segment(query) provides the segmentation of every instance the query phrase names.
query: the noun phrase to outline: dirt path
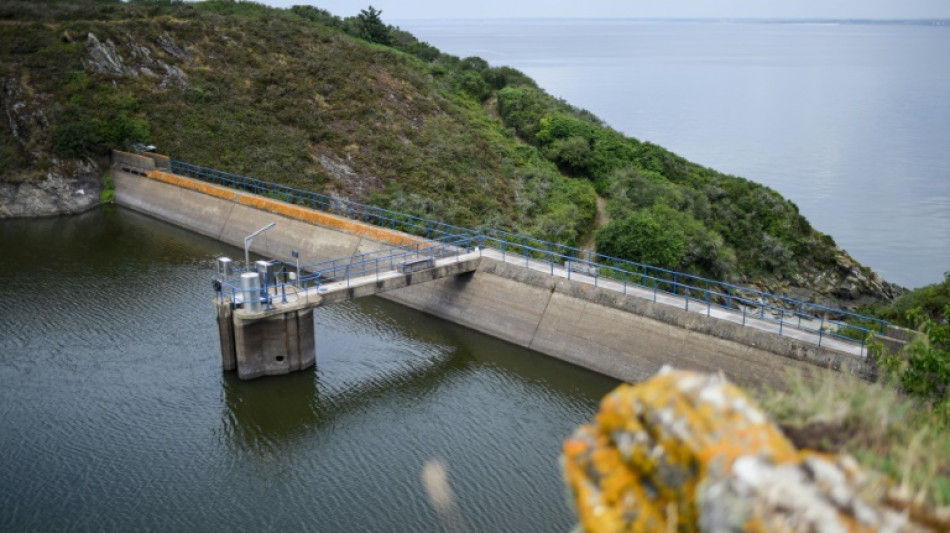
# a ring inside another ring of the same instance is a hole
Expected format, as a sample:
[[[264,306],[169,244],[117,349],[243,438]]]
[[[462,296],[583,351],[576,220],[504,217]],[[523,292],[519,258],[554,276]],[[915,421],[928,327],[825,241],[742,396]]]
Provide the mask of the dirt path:
[[[595,251],[595,234],[596,230],[610,222],[606,209],[607,200],[605,198],[598,196],[596,203],[596,214],[593,227],[581,240],[580,249]]]

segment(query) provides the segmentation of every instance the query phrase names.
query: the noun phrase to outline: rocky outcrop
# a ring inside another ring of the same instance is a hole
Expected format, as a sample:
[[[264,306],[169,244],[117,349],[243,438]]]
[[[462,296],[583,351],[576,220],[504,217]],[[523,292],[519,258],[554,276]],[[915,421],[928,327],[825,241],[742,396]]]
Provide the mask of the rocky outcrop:
[[[53,155],[51,116],[54,121],[58,111],[54,99],[31,87],[28,75],[0,78],[0,115],[26,161],[29,170],[8,171],[0,166],[0,218],[48,216],[83,212],[98,205],[103,185],[101,181],[103,170],[99,163],[90,159],[70,159]],[[128,33],[119,45],[110,38],[101,40],[91,31],[85,37],[86,53],[82,64],[90,71],[104,75],[154,78],[157,90],[172,87],[186,88],[188,84],[184,72],[172,63],[194,61],[192,55],[180,46],[165,32],[151,45],[139,43]],[[60,38],[70,44],[82,38],[67,30]]]
[[[90,161],[78,162],[62,162],[54,161],[53,169],[48,172],[44,179],[27,181],[18,183],[0,182],[0,218],[38,217],[80,213],[98,206],[103,187],[101,179],[102,171],[96,164]]]
[[[890,483],[880,475],[860,469],[852,458],[797,450],[751,400],[721,377],[664,369],[647,382],[634,386],[625,384],[605,397],[595,423],[581,427],[564,445],[564,471],[583,530],[593,532],[695,532],[796,532],[908,532],[943,531],[950,522],[924,524],[913,519],[890,498]]]
[[[42,147],[50,124],[44,109],[48,107],[49,98],[45,95],[38,93],[26,84],[23,80],[12,77],[0,78],[0,106],[14,140],[19,143],[23,152],[31,163],[35,162],[42,157]]]
[[[834,266],[803,266],[799,271],[787,276],[780,275],[770,278],[740,278],[738,283],[766,293],[790,298],[819,305],[832,309],[856,310],[866,305],[893,300],[906,290],[902,287],[885,281],[876,273],[861,265],[843,250],[837,248]],[[757,298],[755,293],[746,294],[736,293],[753,301]],[[773,305],[781,306],[782,302],[773,302]],[[795,306],[786,306],[791,310]]]
[[[13,138],[19,145],[20,151],[32,167],[31,171],[10,175],[4,175],[4,181],[0,181],[0,218],[33,217],[80,213],[98,205],[103,186],[101,181],[102,169],[94,161],[58,158],[49,154],[50,123],[47,117],[50,99],[27,84],[25,80],[14,78],[2,78],[0,82],[0,105]]]
[[[147,46],[137,43],[131,35],[126,35],[125,51],[131,59],[127,61],[119,51],[116,44],[110,39],[101,42],[91,31],[87,36],[87,56],[84,62],[87,68],[99,73],[137,77],[144,75],[157,78],[159,89],[171,86],[187,87],[187,80],[183,71],[179,68],[153,56],[152,50]],[[192,57],[173,42],[166,32],[158,38],[157,44],[162,51],[179,60],[190,61]]]

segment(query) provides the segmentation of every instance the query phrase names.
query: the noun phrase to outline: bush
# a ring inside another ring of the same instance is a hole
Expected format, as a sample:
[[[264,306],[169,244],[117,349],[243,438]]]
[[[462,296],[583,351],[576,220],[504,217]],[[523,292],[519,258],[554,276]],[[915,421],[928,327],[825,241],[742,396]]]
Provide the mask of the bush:
[[[467,70],[458,75],[454,84],[456,92],[462,93],[479,102],[484,102],[491,94],[491,89],[482,76],[477,71]]]
[[[586,173],[592,157],[592,152],[588,141],[582,137],[578,136],[574,136],[564,139],[557,139],[547,146],[543,154],[553,161],[570,174],[577,175]]]
[[[664,225],[649,212],[644,210],[635,212],[624,219],[612,221],[596,231],[596,244],[598,253],[664,268],[675,268],[680,262],[686,251],[686,239],[680,227]]]
[[[536,89],[538,88],[535,81],[520,71],[511,67],[503,66],[492,68],[487,74],[488,80],[495,89],[501,89],[506,87],[523,86]]]
[[[89,112],[74,105],[69,105],[62,112],[53,130],[53,150],[60,155],[74,157],[87,157],[93,155],[103,155],[112,149],[127,149],[135,143],[148,143],[151,137],[148,122],[144,119],[132,116],[125,110],[108,109],[104,110],[107,114],[105,118],[99,118]]]

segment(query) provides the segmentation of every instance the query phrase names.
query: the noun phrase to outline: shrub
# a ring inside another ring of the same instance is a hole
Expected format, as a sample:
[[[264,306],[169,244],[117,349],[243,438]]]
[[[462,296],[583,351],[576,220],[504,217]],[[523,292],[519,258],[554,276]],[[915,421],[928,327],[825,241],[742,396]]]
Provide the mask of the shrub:
[[[547,146],[544,151],[545,155],[569,173],[576,175],[586,173],[592,157],[592,151],[587,140],[579,136],[574,136],[564,139],[557,139]]]
[[[612,221],[596,231],[596,244],[598,253],[664,268],[673,268],[678,265],[686,250],[686,239],[681,228],[662,224],[649,211],[636,211],[624,219]]]

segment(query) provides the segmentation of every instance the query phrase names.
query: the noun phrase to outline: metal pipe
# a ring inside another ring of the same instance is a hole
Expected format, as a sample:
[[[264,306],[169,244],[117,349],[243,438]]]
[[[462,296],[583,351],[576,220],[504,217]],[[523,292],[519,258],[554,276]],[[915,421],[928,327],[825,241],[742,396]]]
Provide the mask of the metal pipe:
[[[245,261],[245,268],[249,268],[249,248],[253,238],[262,233],[270,229],[276,225],[276,222],[272,222],[266,226],[245,237],[244,241]]]

